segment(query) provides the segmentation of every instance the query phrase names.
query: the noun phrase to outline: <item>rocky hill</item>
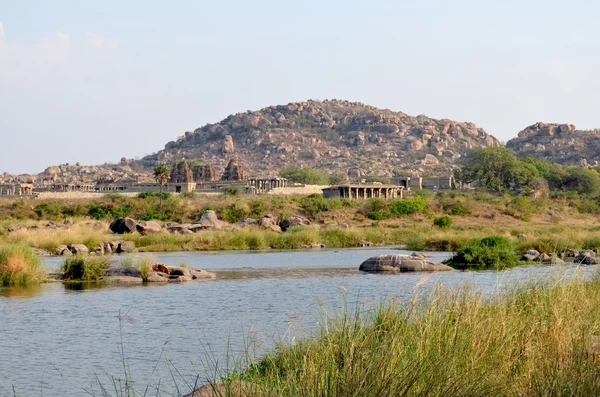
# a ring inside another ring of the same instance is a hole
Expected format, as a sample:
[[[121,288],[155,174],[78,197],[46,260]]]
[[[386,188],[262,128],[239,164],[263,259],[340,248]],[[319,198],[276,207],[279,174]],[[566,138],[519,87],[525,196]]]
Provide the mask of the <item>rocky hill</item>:
[[[340,100],[310,101],[268,107],[260,110],[231,115],[219,123],[206,125],[166,144],[165,148],[157,153],[140,160],[141,165],[149,169],[159,162],[171,163],[180,159],[196,160],[205,164],[213,163],[217,170],[223,170],[230,158],[237,158],[249,173],[256,175],[275,174],[282,169],[293,166],[313,167],[345,178],[356,179],[366,175],[392,176],[394,172],[403,174],[415,172],[448,172],[469,149],[500,145],[498,140],[470,122],[463,123],[445,119],[437,120],[421,115],[416,117],[359,103]]]
[[[530,126],[520,132],[517,137],[508,141],[506,146],[514,151],[518,156],[523,157],[529,155],[549,161],[567,165],[598,166],[600,159],[600,130],[577,130],[573,124],[550,124],[541,122]]]

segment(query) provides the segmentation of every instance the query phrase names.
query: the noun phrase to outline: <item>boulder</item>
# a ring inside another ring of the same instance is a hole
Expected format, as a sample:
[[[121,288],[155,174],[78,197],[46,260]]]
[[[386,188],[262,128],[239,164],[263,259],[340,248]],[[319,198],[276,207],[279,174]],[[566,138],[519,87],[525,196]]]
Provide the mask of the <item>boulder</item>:
[[[120,266],[110,266],[106,271],[106,276],[120,276],[137,277],[141,277],[141,273],[140,270],[135,267],[130,266],[126,267]]]
[[[133,252],[135,249],[135,243],[131,241],[123,241],[121,242],[120,242],[116,251],[118,253],[129,252]]]
[[[259,224],[259,220],[251,218],[247,218],[245,219],[240,221],[236,223],[237,226],[244,227],[255,225]]]
[[[192,225],[190,224],[173,224],[166,227],[167,231],[172,232],[170,233],[182,234],[191,233],[190,229],[188,228]]]
[[[595,257],[593,252],[591,251],[580,251],[580,252],[574,259],[574,263],[576,264],[593,265],[600,264],[600,258]]]
[[[210,229],[221,230],[226,224],[226,222],[219,220],[216,214],[213,210],[206,210],[202,215],[199,221],[192,222],[194,224],[198,224]]]
[[[526,255],[531,255],[536,257],[540,255],[540,252],[536,251],[538,250],[530,249],[525,252]]]
[[[556,256],[554,256],[543,259],[541,262],[545,264],[556,265],[564,265],[565,263],[565,261]]]
[[[193,280],[200,279],[212,279],[216,278],[216,274],[214,273],[199,269],[189,269],[189,271],[191,275]]]
[[[68,249],[70,250],[72,254],[77,255],[85,255],[89,254],[89,250],[86,245],[82,244],[71,244],[73,245],[68,245]]]
[[[529,254],[525,253],[527,254],[523,254],[520,259],[522,261],[533,261],[540,255],[535,255]]]
[[[169,275],[165,273],[159,272],[154,272],[154,271],[148,273],[147,279],[146,281],[150,283],[165,283],[169,282]]]
[[[170,275],[169,278],[168,282],[170,283],[181,282],[185,282],[190,281],[192,280],[191,276],[183,276]]]
[[[137,232],[141,234],[141,235],[145,235],[155,233],[159,233],[161,230],[161,226],[157,222],[149,221],[142,221],[137,224],[136,227]]]
[[[303,247],[301,248],[308,249],[318,249],[325,248],[325,245],[320,243],[312,243],[310,244],[301,246]]]
[[[535,260],[535,261],[539,262],[543,262],[544,263],[550,260],[551,258],[550,256],[544,253],[542,253],[536,257]]]
[[[422,259],[426,259],[428,257],[423,253],[417,252],[413,252],[410,256],[414,258]]]
[[[102,242],[103,249],[105,254],[112,254],[113,249],[112,248],[112,244],[111,246],[110,242],[104,242],[103,244]]]
[[[55,251],[56,255],[63,256],[69,256],[73,255],[73,254],[66,245],[59,245],[56,249]]]
[[[367,272],[409,272],[426,271],[430,272],[435,271],[448,271],[453,270],[450,266],[427,260],[405,255],[395,254],[390,255],[382,255],[370,258],[365,261],[360,265],[359,270]]]
[[[95,255],[104,255],[105,253],[103,244],[101,244],[92,251]]]
[[[127,217],[122,217],[116,219],[111,223],[109,227],[112,232],[117,234],[132,233],[137,230],[137,223],[134,219]]]
[[[139,284],[143,283],[143,279],[139,277],[123,276],[106,276],[98,278],[100,279],[98,280],[102,282],[117,283],[136,284]]]
[[[311,223],[308,219],[298,215],[294,215],[286,218],[282,220],[279,224],[279,226],[283,232],[287,231],[290,228],[296,226],[307,226],[311,224]]]
[[[177,266],[169,266],[170,275],[173,276],[183,276],[191,278],[192,277],[190,272],[188,268]]]
[[[573,258],[577,256],[578,252],[576,250],[572,249],[566,249],[561,252],[561,256],[566,257],[573,257]]]

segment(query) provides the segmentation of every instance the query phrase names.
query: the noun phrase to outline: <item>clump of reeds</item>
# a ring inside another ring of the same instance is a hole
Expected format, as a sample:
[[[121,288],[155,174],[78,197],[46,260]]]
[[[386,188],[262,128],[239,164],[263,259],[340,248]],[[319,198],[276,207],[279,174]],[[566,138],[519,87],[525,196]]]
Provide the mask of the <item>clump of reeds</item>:
[[[106,275],[106,272],[109,266],[109,260],[107,257],[97,256],[75,256],[67,258],[63,264],[61,269],[64,273],[64,279],[76,281],[94,281]]]
[[[45,280],[46,272],[40,259],[33,249],[24,245],[14,244],[10,244],[3,247],[0,251],[0,285],[22,285],[32,283],[38,283]]]

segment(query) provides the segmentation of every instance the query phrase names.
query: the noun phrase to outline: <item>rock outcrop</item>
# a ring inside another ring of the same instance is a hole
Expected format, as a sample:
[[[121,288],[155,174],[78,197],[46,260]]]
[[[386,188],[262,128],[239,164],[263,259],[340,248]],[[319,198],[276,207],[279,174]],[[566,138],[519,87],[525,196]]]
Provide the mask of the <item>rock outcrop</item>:
[[[312,223],[307,218],[297,215],[293,215],[295,216],[290,216],[280,221],[279,226],[283,232],[287,231],[290,228],[296,226],[308,226]]]
[[[361,103],[339,100],[309,101],[272,106],[256,111],[234,114],[218,123],[206,125],[182,136],[176,141],[167,143],[164,149],[139,161],[149,170],[161,161],[169,163],[181,158],[192,159],[205,163],[213,160],[217,168],[224,169],[232,153],[238,161],[252,169],[255,174],[267,173],[293,166],[313,167],[329,173],[353,170],[353,175],[377,175],[390,177],[394,168],[418,172],[420,168],[446,173],[449,166],[455,165],[460,158],[471,149],[499,145],[499,141],[472,123],[433,119],[422,115],[415,117],[385,109],[381,109]]]
[[[359,266],[359,270],[367,272],[391,272],[395,273],[402,272],[418,272],[449,271],[454,269],[446,265],[413,256],[394,254],[392,255],[382,255],[370,258],[365,261]]]
[[[600,130],[577,130],[573,124],[555,124],[539,122],[530,126],[519,132],[517,137],[508,141],[506,146],[514,151],[518,156],[523,157],[529,155],[549,161],[567,165],[574,165],[598,167],[600,159]]]

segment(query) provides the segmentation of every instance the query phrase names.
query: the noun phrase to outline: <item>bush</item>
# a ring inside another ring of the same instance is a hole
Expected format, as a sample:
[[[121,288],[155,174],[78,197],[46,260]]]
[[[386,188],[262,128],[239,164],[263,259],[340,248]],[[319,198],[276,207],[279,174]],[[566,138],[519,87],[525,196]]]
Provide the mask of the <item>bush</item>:
[[[171,197],[171,193],[163,191],[162,193],[159,191],[144,191],[146,192],[142,192],[138,193],[137,197],[141,199],[152,198],[160,198],[162,194],[162,199],[165,200]]]
[[[63,278],[67,280],[86,281],[93,281],[105,275],[109,265],[108,259],[103,257],[92,257],[74,256],[76,257],[67,258],[62,266],[62,271],[65,273]]]
[[[88,213],[91,218],[98,220],[100,220],[106,217],[106,213],[104,209],[101,207],[95,204],[90,204],[88,207]]]
[[[396,200],[392,202],[390,208],[390,212],[395,215],[406,215],[416,213],[425,213],[428,207],[426,201],[420,197],[416,197],[411,199]]]
[[[322,212],[326,212],[332,209],[342,207],[342,202],[338,199],[326,199],[320,194],[315,193],[308,196],[304,198],[300,199],[299,203],[302,208],[306,211],[307,215],[312,216]]]
[[[458,269],[467,269],[471,268],[476,269],[501,268],[516,266],[519,262],[516,255],[513,243],[505,237],[496,235],[494,236],[486,237],[480,240],[474,240],[461,247],[453,257],[445,262]]]
[[[531,221],[532,217],[536,210],[536,206],[532,202],[533,200],[523,196],[519,196],[514,198],[509,202],[506,205],[505,213],[515,218],[526,222]]]
[[[22,245],[11,244],[6,246],[0,250],[0,285],[22,285],[30,283],[39,283],[44,279],[46,273],[42,264],[38,256],[32,248]]]
[[[310,185],[329,185],[331,182],[330,176],[314,169],[310,168],[291,167],[281,171],[280,176],[287,179],[292,182],[300,183]]]
[[[240,195],[244,192],[244,188],[240,185],[230,185],[223,188],[223,192],[225,195],[232,196],[236,196]]]
[[[448,215],[444,215],[439,217],[435,217],[433,220],[433,225],[442,228],[449,228],[451,227],[453,223],[453,219],[449,216]]]
[[[245,204],[234,203],[229,206],[222,209],[221,214],[221,218],[225,221],[231,223],[235,223],[240,221],[244,219],[248,216],[249,212],[248,208]]]

